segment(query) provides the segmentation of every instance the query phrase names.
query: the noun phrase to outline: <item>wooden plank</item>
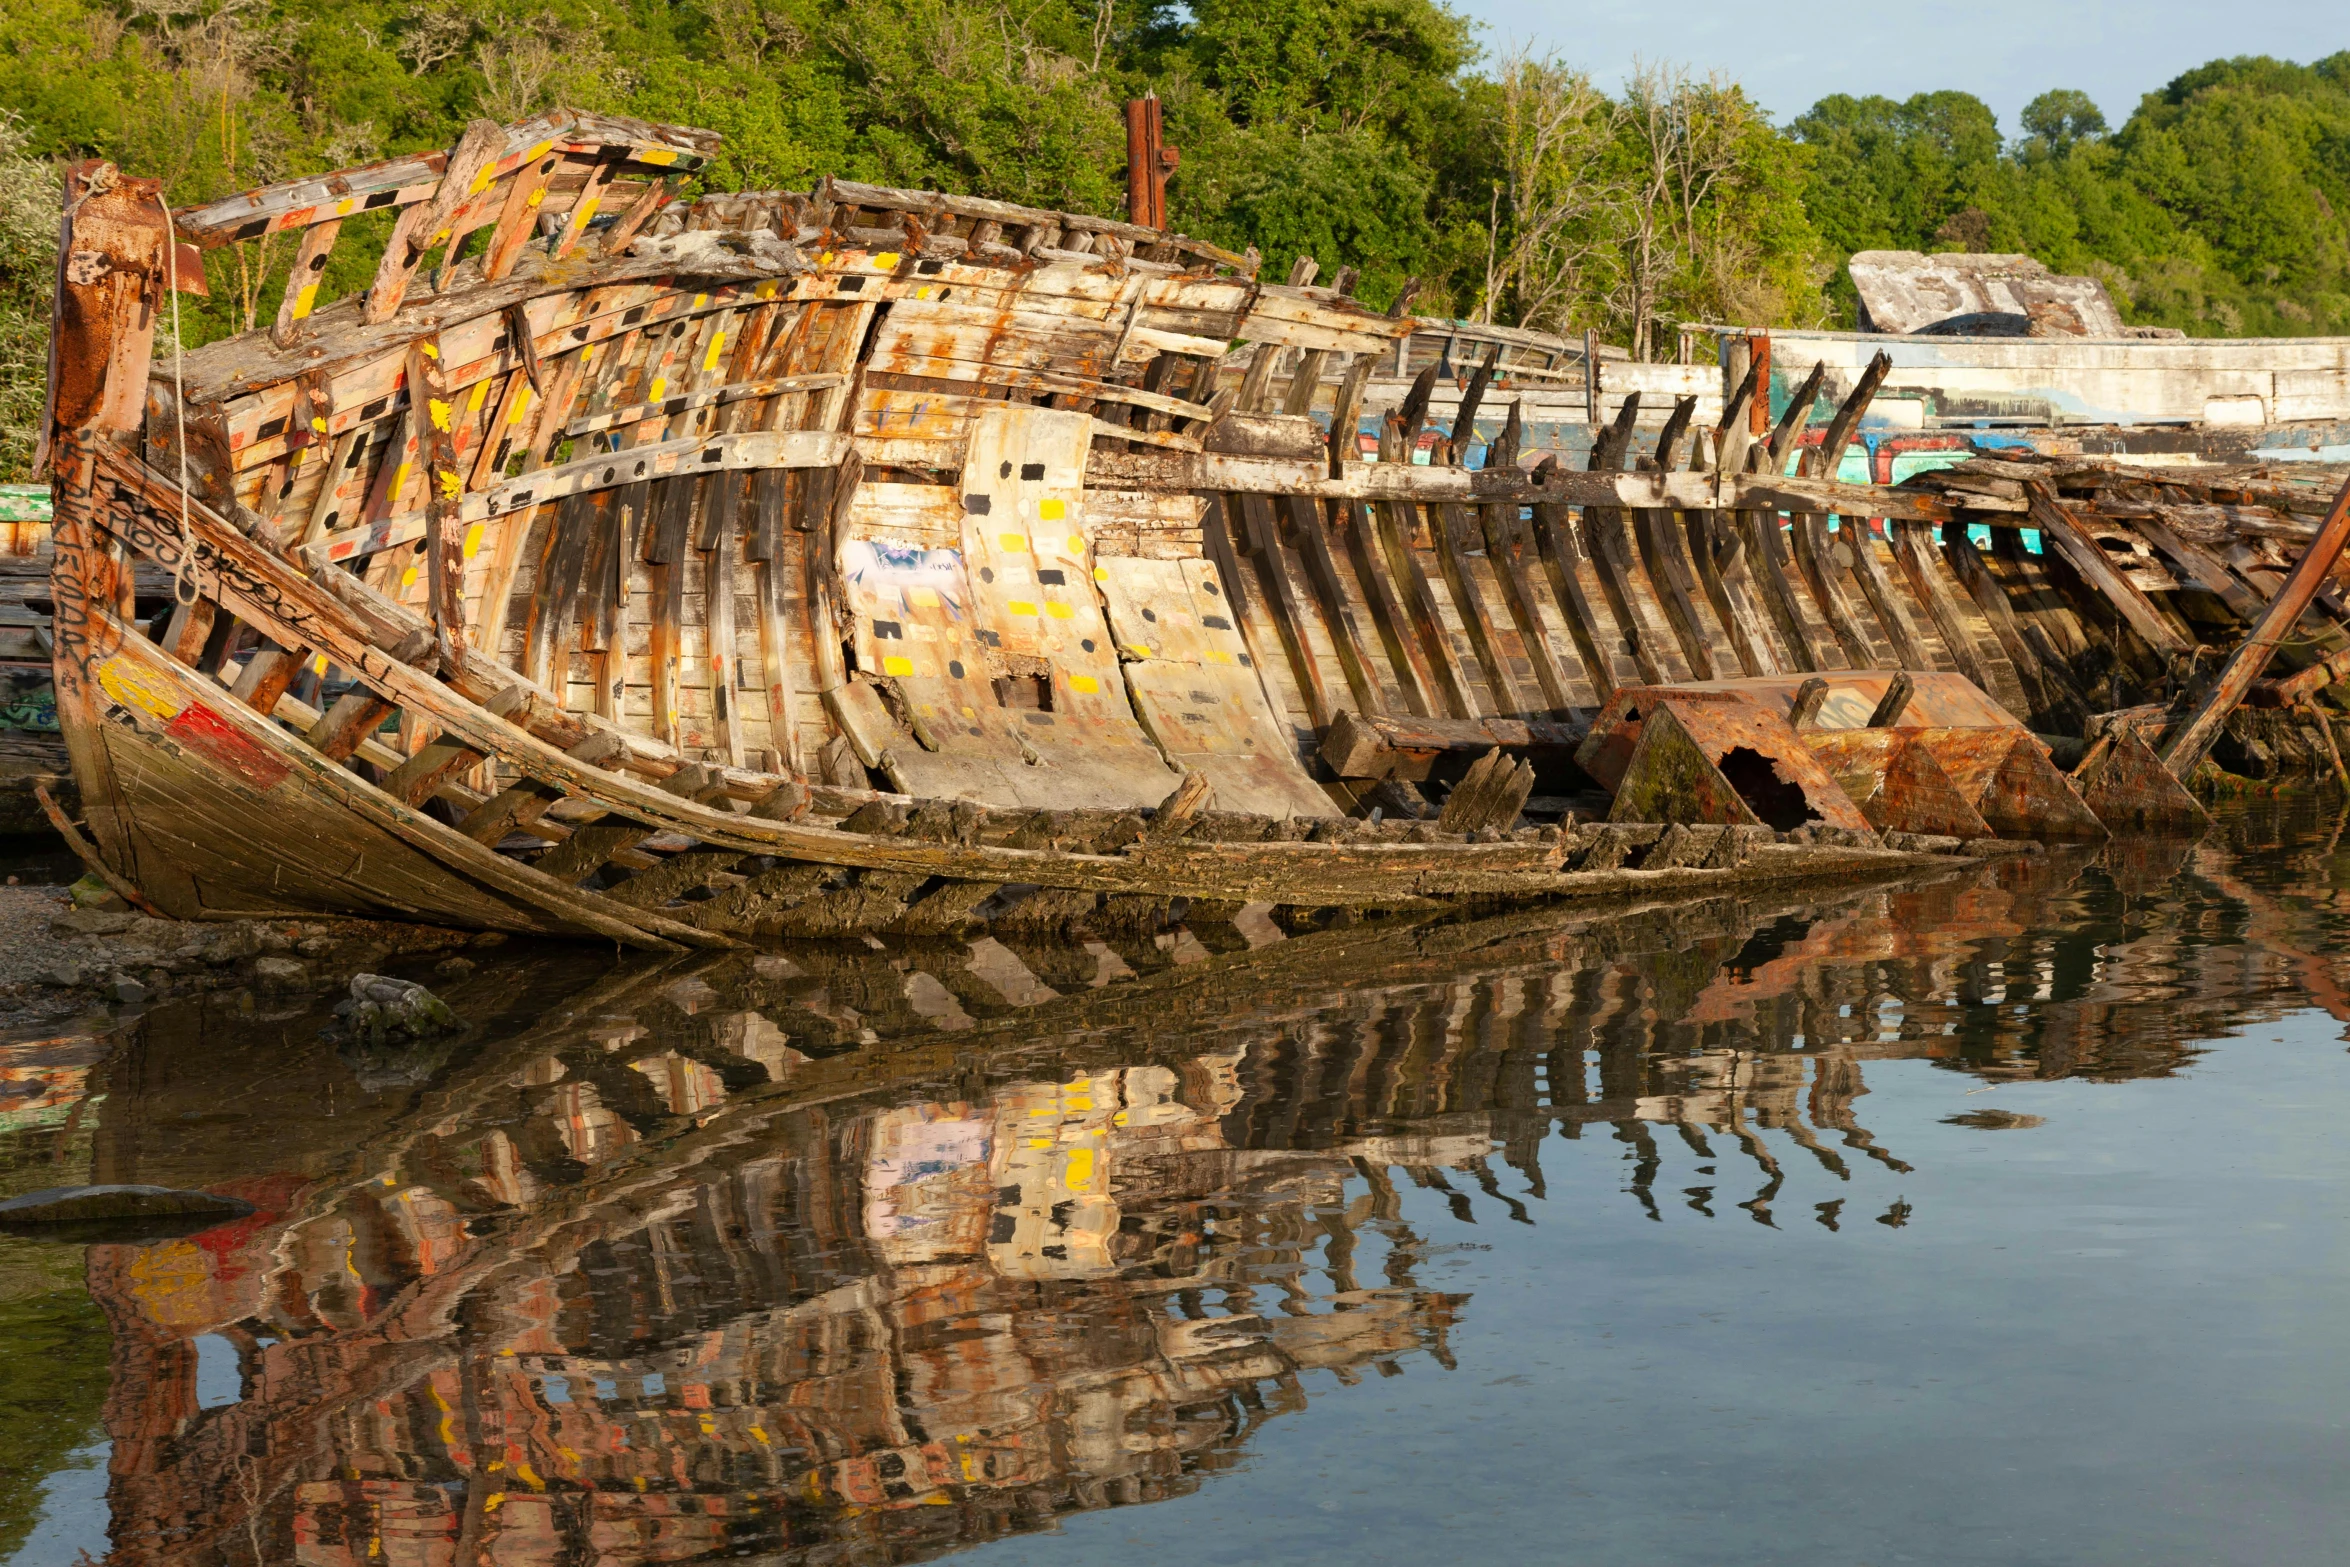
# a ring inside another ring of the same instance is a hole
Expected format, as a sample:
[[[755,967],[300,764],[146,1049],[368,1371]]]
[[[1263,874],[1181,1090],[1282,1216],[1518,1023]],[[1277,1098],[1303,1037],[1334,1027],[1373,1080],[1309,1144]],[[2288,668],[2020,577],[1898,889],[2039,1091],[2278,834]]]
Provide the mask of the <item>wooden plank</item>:
[[[1897,522],[1891,524],[1893,551],[1916,598],[1924,605],[1960,672],[2008,708],[2019,713],[2028,705],[2016,672],[1970,601],[1962,602],[1943,559],[1922,524]]]
[[[1794,563],[1842,653],[1844,666],[1857,670],[1877,667],[1880,655],[1843,590],[1834,553],[1835,545],[1828,535],[1825,517],[1815,511],[1793,514],[1791,528]],[[1821,668],[1836,667],[1823,662]]]
[[[1363,502],[1331,503],[1341,508],[1339,527],[1349,560],[1388,659],[1388,665],[1408,711],[1417,716],[1431,716],[1438,702],[1436,676],[1401,604]]]
[[[463,526],[460,503],[464,483],[454,444],[452,400],[443,374],[439,347],[432,339],[420,339],[409,348],[408,371],[414,436],[424,469],[426,548],[431,616],[442,667],[454,667],[462,661],[467,636],[462,577]]]
[[[506,185],[504,202],[482,260],[482,278],[492,283],[508,277],[537,228],[537,219],[549,187],[564,157],[549,147],[517,169]]]
[[[2187,653],[2194,644],[2169,621],[2128,578],[2113,567],[2101,546],[2047,485],[2037,482],[2026,484],[2031,516],[2045,539],[2151,649],[2163,656]]]
[[[2350,481],[2345,481],[2317,534],[2245,641],[2233,652],[2197,708],[2162,749],[2161,761],[2174,776],[2183,778],[2199,764],[2230,713],[2257,680],[2275,651],[2322,589],[2350,537]]]
[[[1851,553],[1853,571],[1868,604],[1892,648],[1899,669],[1931,671],[1935,666],[1903,598],[1886,574],[1866,519],[1843,518],[1838,541]]]
[[[1494,632],[1494,618],[1473,575],[1464,546],[1473,525],[1465,508],[1454,503],[1440,503],[1430,509],[1429,523],[1438,562],[1457,615],[1482,670],[1497,713],[1503,716],[1525,716],[1531,706],[1520,692],[1504,650]]]
[[[570,256],[586,233],[588,225],[599,208],[603,192],[622,160],[608,149],[594,164],[550,251],[551,260],[560,261]]]
[[[1549,712],[1560,715],[1575,707],[1593,703],[1590,691],[1575,681],[1559,663],[1533,591],[1539,570],[1538,552],[1532,545],[1518,507],[1507,505],[1481,507],[1480,522],[1487,556]]]
[[[1411,505],[1403,502],[1381,502],[1370,509],[1377,524],[1377,537],[1408,618],[1411,632],[1431,668],[1443,712],[1431,715],[1470,719],[1481,715],[1446,631],[1438,604],[1411,542],[1416,522]]]
[[[1318,729],[1326,727],[1338,709],[1309,638],[1303,597],[1294,581],[1277,536],[1271,497],[1259,495],[1231,496],[1231,503],[1242,519],[1242,536],[1254,563],[1313,726]]]
[[[312,314],[325,267],[342,225],[339,219],[326,220],[305,230],[290,267],[284,295],[271,330],[272,339],[282,347],[290,344],[300,323]]]
[[[432,199],[403,209],[370,286],[361,316],[368,325],[383,325],[398,311],[418,267],[436,244],[448,242],[448,228],[463,204],[478,191],[477,180],[485,184],[495,162],[505,151],[507,131],[490,120],[471,120],[452,149]]]
[[[1385,713],[1387,703],[1324,527],[1321,504],[1298,497],[1282,498],[1307,576],[1319,600],[1324,622],[1359,714]]]
[[[2042,657],[2025,633],[2001,583],[1993,575],[1967,535],[1966,524],[1947,524],[1943,537],[1943,549],[1957,579],[1974,600],[2027,690],[2038,692],[2036,707],[2056,720],[2075,725],[2085,722],[2091,708],[2064,668]]]

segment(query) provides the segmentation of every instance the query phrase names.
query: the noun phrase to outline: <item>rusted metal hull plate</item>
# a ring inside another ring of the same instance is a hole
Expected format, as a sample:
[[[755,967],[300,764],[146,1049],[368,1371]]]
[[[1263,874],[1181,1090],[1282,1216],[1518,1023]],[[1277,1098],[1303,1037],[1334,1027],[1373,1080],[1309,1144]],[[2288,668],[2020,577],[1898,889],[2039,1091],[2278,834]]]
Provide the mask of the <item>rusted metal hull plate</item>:
[[[2020,728],[1999,729],[1923,729],[1912,732],[1914,740],[1932,753],[1935,761],[1998,836],[2018,838],[2096,839],[2108,836],[2106,829],[2065,775],[2056,768],[2038,742]]]
[[[2109,830],[2198,835],[2211,825],[2205,808],[2162,763],[2154,751],[2134,729],[2119,729],[2103,754],[2090,765],[2080,783],[2082,798]]]
[[[1867,833],[1871,824],[1801,738],[1780,715],[1736,693],[1676,690],[1609,706],[1618,723],[1596,727],[1583,752],[1614,772],[1608,760],[1637,726],[1624,767],[1617,774],[1611,820],[1762,825],[1784,831],[1815,824]]]
[[[1875,829],[1973,839],[1993,837],[1992,829],[1975,806],[1942,769],[1932,750],[1901,729],[1861,729],[1806,733],[1806,741]]]

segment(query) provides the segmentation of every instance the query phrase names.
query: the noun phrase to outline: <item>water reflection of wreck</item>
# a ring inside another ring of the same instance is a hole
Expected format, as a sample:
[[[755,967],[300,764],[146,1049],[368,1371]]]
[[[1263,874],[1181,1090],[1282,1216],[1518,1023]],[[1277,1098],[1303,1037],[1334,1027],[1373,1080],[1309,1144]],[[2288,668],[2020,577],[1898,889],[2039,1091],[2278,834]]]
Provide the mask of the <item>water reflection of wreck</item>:
[[[778,1552],[793,1560],[912,1560],[1085,1510],[1179,1495],[1235,1459],[1266,1418],[1304,1404],[1308,1372],[1396,1374],[1445,1348],[1466,1297],[1435,1292],[1419,1274],[1433,1244],[1405,1218],[1404,1182],[1443,1192],[1457,1218],[1533,1218],[1545,1138],[1611,1129],[1650,1213],[1674,1135],[1756,1190],[1740,1207],[1763,1223],[1798,1162],[1873,1193],[1869,1163],[1908,1170],[1855,1116],[1865,1062],[1926,1056],[1989,1075],[2162,1075],[2268,982],[2282,1003],[2297,960],[2199,933],[2276,916],[2259,892],[2209,878],[2150,902],[2171,867],[2125,863],[2113,849],[2095,872],[2055,855],[1829,906],[1722,901],[1639,913],[1329,930],[1213,955],[1186,932],[1122,944],[825,949],[628,968],[414,1089],[338,1101],[336,1120],[287,1126],[275,1178],[253,1177],[249,1147],[192,1146],[171,1132],[221,1082],[221,1046],[163,1018],[110,1067],[96,1174],[238,1187],[263,1213],[192,1240],[93,1249],[89,1280],[116,1327],[110,1503],[121,1562],[659,1562]],[[203,1346],[236,1351],[242,1396],[199,1408]],[[241,1024],[258,1061],[299,1058]]]

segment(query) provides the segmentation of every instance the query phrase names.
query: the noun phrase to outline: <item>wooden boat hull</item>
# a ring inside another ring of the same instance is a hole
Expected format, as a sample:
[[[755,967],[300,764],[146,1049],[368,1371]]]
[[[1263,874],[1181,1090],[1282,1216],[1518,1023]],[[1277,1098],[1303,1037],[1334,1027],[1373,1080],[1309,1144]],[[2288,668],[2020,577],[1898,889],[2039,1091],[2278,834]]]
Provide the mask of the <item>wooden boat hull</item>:
[[[1488,369],[1461,388],[1452,428],[1418,464],[1435,367],[1382,419],[1381,462],[1350,449],[1371,375],[1416,328],[1333,291],[1256,280],[1252,260],[1157,231],[959,197],[846,185],[670,206],[652,170],[715,145],[707,133],[561,114],[450,150],[485,186],[462,200],[401,162],[345,177],[404,209],[369,295],[322,308],[296,292],[273,329],[205,346],[168,378],[148,365],[166,227],[152,182],[71,175],[74,244],[108,263],[61,280],[55,404],[57,683],[94,859],[131,894],[176,914],[342,911],[664,946],[803,935],[1224,917],[1246,905],[1386,911],[1909,869],[1855,810],[1821,809],[1791,843],[1738,801],[1663,798],[1646,824],[1562,811],[1586,728],[1626,691],[1727,692],[1784,730],[1805,686],[1938,671],[1983,693],[2004,734],[2082,706],[2055,655],[2088,635],[2037,556],[1967,545],[1967,518],[2034,519],[2126,628],[2092,627],[2133,671],[2193,644],[2045,494],[1999,480],[1925,494],[1780,474],[1810,412],[1792,408],[1753,462],[1753,382],[1684,469],[1693,402],[1667,417],[1654,471],[1630,472],[1632,416],[1601,430],[1591,471],[1522,465],[1518,408],[1466,468]],[[334,241],[331,205],[301,181],[179,216],[180,236],[231,244],[253,223],[299,230],[314,264]],[[139,625],[128,583],[143,568],[186,590],[168,618]],[[486,251],[427,271],[422,235],[492,226]],[[1864,375],[1821,442],[1841,453],[1874,389]],[[1233,340],[1256,347],[1234,386],[1224,375]]]

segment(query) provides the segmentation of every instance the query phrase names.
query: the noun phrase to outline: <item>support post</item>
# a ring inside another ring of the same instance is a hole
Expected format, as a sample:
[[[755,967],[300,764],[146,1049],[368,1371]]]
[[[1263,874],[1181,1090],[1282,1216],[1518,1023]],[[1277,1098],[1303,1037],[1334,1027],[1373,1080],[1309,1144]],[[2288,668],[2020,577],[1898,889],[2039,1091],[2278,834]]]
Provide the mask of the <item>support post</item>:
[[[2325,584],[2332,567],[2350,536],[2350,480],[2345,482],[2314,539],[2245,641],[2232,653],[2204,700],[2163,749],[2160,760],[2173,776],[2183,779],[2199,764],[2227,718],[2263,672],[2279,641],[2288,634]]]

